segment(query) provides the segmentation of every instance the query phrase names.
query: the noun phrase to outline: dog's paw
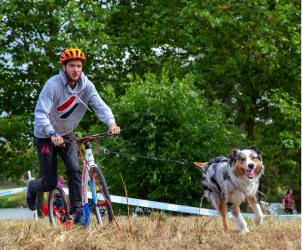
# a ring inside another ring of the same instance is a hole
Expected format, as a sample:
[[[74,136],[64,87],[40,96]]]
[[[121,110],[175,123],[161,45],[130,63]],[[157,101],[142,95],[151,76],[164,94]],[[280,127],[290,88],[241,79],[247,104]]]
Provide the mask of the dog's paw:
[[[254,221],[256,225],[261,225],[262,223],[262,221],[263,217],[261,216],[259,217],[255,217]]]
[[[239,229],[240,233],[249,233],[250,232],[248,228],[245,228],[240,230]]]
[[[247,223],[242,223],[244,224],[241,224],[238,228],[241,234],[242,233],[249,233],[250,232],[246,224]]]

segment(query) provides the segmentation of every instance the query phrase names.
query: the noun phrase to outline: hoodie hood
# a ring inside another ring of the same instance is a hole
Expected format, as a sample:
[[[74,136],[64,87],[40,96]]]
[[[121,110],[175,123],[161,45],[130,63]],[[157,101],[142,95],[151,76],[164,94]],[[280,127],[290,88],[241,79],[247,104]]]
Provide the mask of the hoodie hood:
[[[86,87],[88,80],[88,79],[84,74],[82,71],[80,78],[77,80],[75,88],[73,89],[68,85],[68,81],[66,78],[65,71],[62,69],[61,68],[59,75],[63,85],[69,90],[72,95],[76,97],[91,113],[91,111],[88,107],[81,99],[78,94]]]
[[[74,89],[72,89],[72,93],[78,94],[79,93],[86,87],[88,79],[84,74],[83,72],[82,72],[80,77],[76,83],[76,85]],[[62,68],[59,73],[60,78],[63,85],[67,87],[69,86],[67,82],[68,82],[66,78],[65,72]]]

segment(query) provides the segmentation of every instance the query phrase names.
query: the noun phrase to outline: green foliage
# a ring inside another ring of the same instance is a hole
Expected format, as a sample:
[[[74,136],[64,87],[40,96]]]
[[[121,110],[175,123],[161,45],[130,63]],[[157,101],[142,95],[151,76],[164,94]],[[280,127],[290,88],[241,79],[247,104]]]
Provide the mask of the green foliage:
[[[122,125],[122,134],[114,139],[107,139],[102,142],[112,151],[123,152],[130,154],[174,160],[182,160],[204,162],[213,156],[226,155],[230,149],[230,144],[236,143],[234,132],[231,127],[227,125],[229,121],[222,112],[221,103],[216,100],[212,106],[208,104],[202,91],[198,90],[192,83],[193,79],[192,75],[188,75],[181,80],[176,79],[170,83],[167,72],[163,72],[158,82],[155,75],[151,74],[146,75],[144,80],[137,76],[132,82],[125,95],[116,103],[112,107],[117,119],[117,123]],[[105,167],[103,170],[111,193],[119,195],[125,195],[119,172],[121,172],[127,187],[129,197],[135,197],[151,200],[169,202],[178,204],[198,206],[202,192],[199,181],[203,174],[197,169],[187,165],[116,155],[102,156],[101,163]],[[89,133],[96,133],[93,128]]]
[[[22,173],[28,170],[33,170],[37,165],[37,160],[34,160],[35,154],[34,148],[30,145],[32,140],[30,136],[32,133],[32,127],[27,124],[31,124],[32,116],[24,114],[22,115],[13,115],[9,117],[2,117],[0,120],[0,126],[1,130],[0,137],[0,147],[1,151],[0,156],[0,172],[8,178],[17,182],[20,182],[20,177]]]
[[[124,68],[116,67],[115,74],[121,86],[127,73],[133,73],[142,76],[147,72],[151,72],[159,76],[163,68],[168,69],[170,79],[177,77],[181,79],[186,74],[190,72],[194,74],[195,79],[194,83],[200,89],[205,89],[206,96],[212,101],[222,99],[224,103],[228,104],[227,115],[234,116],[234,122],[238,125],[244,124],[249,138],[253,140],[257,140],[258,133],[256,132],[257,118],[265,120],[270,110],[269,103],[261,97],[271,94],[270,90],[282,87],[295,98],[301,98],[299,89],[300,83],[300,3],[293,1],[280,1],[276,2],[259,0],[254,2],[242,1],[230,1],[226,3],[217,0],[197,1],[178,1],[174,2],[154,0],[149,2],[137,0],[131,3],[123,1],[111,1],[109,16],[99,17],[102,22],[108,21],[104,31],[112,38],[108,43],[110,50],[105,50],[106,56],[113,62],[119,60],[125,53],[129,53]],[[123,16],[127,12],[127,19]]]
[[[261,132],[262,137],[261,142],[266,149],[264,156],[266,163],[266,168],[263,183],[264,192],[268,192],[272,194],[276,191],[274,187],[278,184],[285,189],[293,188],[295,192],[294,198],[297,211],[301,211],[301,103],[299,102],[282,89],[278,89],[272,93],[270,98],[268,101],[272,107],[270,115],[272,118],[267,124],[263,124]]]
[[[244,217],[245,220],[247,224],[247,227],[249,227],[253,226],[254,222],[253,218],[249,217]]]
[[[15,208],[19,206],[21,206],[26,207],[25,198],[23,197],[17,197],[14,199],[9,199],[2,197],[0,199],[0,208]]]

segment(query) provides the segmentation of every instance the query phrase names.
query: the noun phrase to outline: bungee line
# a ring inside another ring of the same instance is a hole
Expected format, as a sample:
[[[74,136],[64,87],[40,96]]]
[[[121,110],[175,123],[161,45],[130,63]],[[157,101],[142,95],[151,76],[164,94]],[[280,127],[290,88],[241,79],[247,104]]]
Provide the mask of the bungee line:
[[[164,159],[153,157],[142,156],[131,154],[122,153],[118,152],[111,151],[101,146],[100,147],[104,148],[102,149],[101,149],[104,154],[111,154],[109,153],[115,154],[127,156],[132,156],[132,157],[148,159],[162,161],[171,162],[173,163],[184,164],[196,167],[198,169],[205,175],[206,175],[202,169],[201,166],[205,163],[192,162],[188,162],[183,159],[181,161],[171,160]]]

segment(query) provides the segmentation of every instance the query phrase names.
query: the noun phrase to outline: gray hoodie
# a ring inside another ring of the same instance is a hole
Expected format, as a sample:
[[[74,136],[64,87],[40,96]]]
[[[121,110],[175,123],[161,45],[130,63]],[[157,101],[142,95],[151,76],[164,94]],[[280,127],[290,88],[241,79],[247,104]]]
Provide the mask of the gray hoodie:
[[[90,104],[100,120],[108,125],[115,124],[115,120],[111,110],[101,98],[95,88],[92,82],[82,73],[73,90],[67,83],[65,72],[61,69],[60,74],[54,76],[48,80],[41,91],[35,111],[34,135],[39,138],[49,138],[51,130],[57,132],[62,136],[73,131],[77,126],[88,108],[88,104]]]

